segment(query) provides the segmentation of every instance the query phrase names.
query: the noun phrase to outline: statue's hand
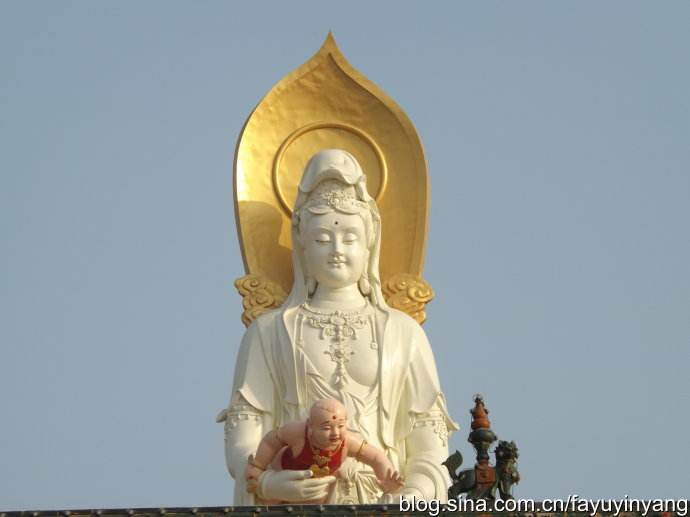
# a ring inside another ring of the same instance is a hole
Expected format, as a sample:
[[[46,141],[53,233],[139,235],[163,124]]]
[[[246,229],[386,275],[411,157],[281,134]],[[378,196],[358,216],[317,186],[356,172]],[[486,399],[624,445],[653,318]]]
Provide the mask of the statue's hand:
[[[423,499],[423,495],[418,489],[410,487],[404,488],[401,491],[399,486],[395,492],[384,492],[380,497],[377,502],[380,504],[384,504],[388,505],[395,504],[399,504],[402,498],[409,499],[413,497],[417,499]],[[402,481],[402,478],[399,479]]]
[[[401,496],[398,492],[398,494],[385,493],[385,491],[379,498],[377,502],[380,504],[388,505],[395,504],[399,504]]]
[[[285,470],[279,471],[267,470],[260,476],[257,493],[261,499],[274,500],[297,503],[312,500],[322,499],[327,496],[329,487],[335,480],[335,476],[329,476],[313,478],[313,473],[309,470]]]
[[[403,488],[399,495],[403,498],[410,499],[413,497],[417,499],[425,499],[424,495],[419,489],[412,487],[407,487]]]

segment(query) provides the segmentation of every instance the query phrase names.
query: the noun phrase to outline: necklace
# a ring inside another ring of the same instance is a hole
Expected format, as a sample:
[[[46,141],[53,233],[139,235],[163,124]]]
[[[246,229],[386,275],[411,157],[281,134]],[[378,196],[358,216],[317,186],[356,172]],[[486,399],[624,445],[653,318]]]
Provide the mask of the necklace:
[[[333,456],[336,453],[344,446],[342,440],[339,445],[334,450],[324,449],[319,449],[315,447],[310,443],[312,458],[315,462],[308,468],[314,473],[314,477],[318,477],[327,476],[331,470],[328,464],[330,463]]]
[[[313,473],[315,477],[320,477],[330,475],[330,468],[328,464],[330,463],[331,459],[342,447],[344,442],[342,440],[339,445],[333,450],[316,448],[313,444],[309,443],[311,450],[314,463],[309,468]]]
[[[367,317],[362,314],[368,306],[368,302],[358,310],[350,312],[339,311],[325,312],[313,308],[305,301],[301,306],[306,313],[307,324],[313,328],[320,330],[320,338],[324,340],[330,337],[329,349],[323,352],[330,356],[331,360],[336,363],[335,384],[338,389],[342,389],[347,383],[347,372],[345,367],[354,353],[351,343],[357,339],[357,332],[366,326]]]

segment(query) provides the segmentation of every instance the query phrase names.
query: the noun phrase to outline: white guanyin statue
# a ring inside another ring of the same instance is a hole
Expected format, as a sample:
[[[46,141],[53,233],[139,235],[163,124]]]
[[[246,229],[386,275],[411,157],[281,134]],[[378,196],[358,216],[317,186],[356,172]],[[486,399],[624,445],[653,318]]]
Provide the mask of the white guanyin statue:
[[[448,456],[447,443],[448,433],[458,428],[449,416],[439,382],[432,350],[421,326],[408,315],[388,306],[382,294],[379,272],[381,222],[377,206],[367,191],[364,172],[353,156],[344,150],[321,150],[309,160],[300,183],[292,219],[294,284],[288,298],[280,308],[261,315],[250,325],[242,341],[237,359],[230,403],[218,418],[225,421],[225,448],[227,468],[235,481],[235,505],[260,504],[262,500],[307,501],[330,495],[329,504],[369,504],[379,502],[382,493],[372,469],[348,457],[335,476],[312,478],[310,471],[266,471],[260,476],[256,494],[247,492],[243,476],[249,455],[255,453],[263,435],[287,422],[306,419],[315,400],[338,398],[347,408],[349,432],[383,450],[405,479],[401,495],[446,500],[449,480],[443,462]]]

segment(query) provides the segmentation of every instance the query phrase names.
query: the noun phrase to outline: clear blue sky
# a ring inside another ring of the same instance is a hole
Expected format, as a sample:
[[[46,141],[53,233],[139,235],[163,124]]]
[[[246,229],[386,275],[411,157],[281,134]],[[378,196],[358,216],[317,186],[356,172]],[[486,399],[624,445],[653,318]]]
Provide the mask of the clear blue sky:
[[[398,101],[416,125],[428,154],[432,200],[426,276],[436,291],[427,326],[452,414],[464,427],[450,442],[471,459],[467,435],[472,394],[483,392],[498,436],[517,441],[521,451],[519,496],[688,497],[690,361],[690,2],[218,2],[44,2],[4,0],[0,6],[0,509],[198,505],[229,504],[233,488],[224,466],[222,428],[213,418],[227,403],[235,356],[242,333],[240,300],[231,282],[243,274],[232,211],[232,159],[235,142],[246,116],[273,84],[313,54],[331,29],[348,60]]]

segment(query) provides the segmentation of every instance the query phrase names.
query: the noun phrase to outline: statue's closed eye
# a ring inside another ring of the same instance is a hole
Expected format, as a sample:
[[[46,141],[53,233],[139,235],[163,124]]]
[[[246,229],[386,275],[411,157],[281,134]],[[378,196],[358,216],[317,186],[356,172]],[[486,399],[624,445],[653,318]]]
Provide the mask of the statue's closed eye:
[[[318,232],[314,235],[314,239],[317,243],[321,244],[325,244],[331,242],[331,237],[328,233],[324,232]]]

